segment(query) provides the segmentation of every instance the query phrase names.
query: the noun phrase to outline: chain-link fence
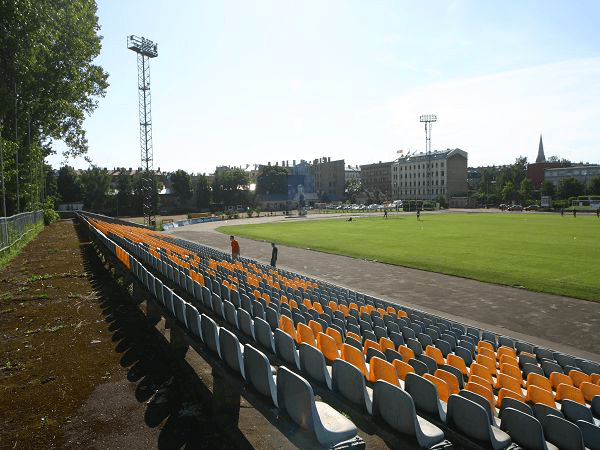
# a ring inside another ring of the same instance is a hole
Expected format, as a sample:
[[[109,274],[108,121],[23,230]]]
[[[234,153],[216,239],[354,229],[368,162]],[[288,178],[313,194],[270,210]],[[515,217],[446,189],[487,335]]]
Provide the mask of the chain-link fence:
[[[39,211],[22,213],[8,217],[0,217],[0,253],[8,249],[23,237],[31,227],[38,223],[43,222],[44,218],[42,209]]]

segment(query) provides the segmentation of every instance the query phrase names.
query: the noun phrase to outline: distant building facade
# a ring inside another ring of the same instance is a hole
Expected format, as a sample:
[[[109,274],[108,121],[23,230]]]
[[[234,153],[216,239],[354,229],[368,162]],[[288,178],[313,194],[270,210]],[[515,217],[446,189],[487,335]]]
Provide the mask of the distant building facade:
[[[586,165],[581,165],[559,168],[553,168],[545,169],[544,174],[545,179],[553,183],[555,187],[558,187],[562,179],[570,178],[574,178],[585,185],[593,178],[600,176],[600,165],[594,165],[584,164]]]
[[[360,165],[360,176],[362,188],[371,192],[378,190],[383,194],[390,199],[393,195],[392,188],[392,167],[395,163],[393,162],[381,162],[372,164]]]
[[[545,177],[545,169],[564,167],[566,163],[554,162],[547,162],[545,156],[543,146],[542,137],[540,134],[540,138],[538,148],[538,152],[535,163],[531,163],[527,165],[527,176],[532,182],[535,188],[540,188],[544,181]]]
[[[391,172],[391,186],[394,199],[400,199],[435,200],[438,196],[442,195],[448,203],[452,197],[466,197],[468,192],[467,177],[467,165],[468,153],[460,149],[448,149],[441,151],[434,151],[429,154],[423,153],[401,157],[393,164]]]
[[[344,198],[345,182],[345,163],[343,159],[332,161],[330,157],[321,158],[313,160],[313,164],[309,166],[308,171],[309,176],[312,176],[314,180],[314,191],[320,200],[335,201],[340,201]]]

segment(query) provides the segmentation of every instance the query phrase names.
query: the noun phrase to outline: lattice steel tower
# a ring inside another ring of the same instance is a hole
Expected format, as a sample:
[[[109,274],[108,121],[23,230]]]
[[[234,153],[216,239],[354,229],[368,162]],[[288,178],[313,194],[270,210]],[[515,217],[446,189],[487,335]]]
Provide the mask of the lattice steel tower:
[[[144,222],[147,226],[155,226],[155,214],[153,209],[154,189],[153,157],[152,138],[151,103],[150,86],[150,73],[149,58],[153,58],[158,56],[157,49],[157,44],[143,37],[139,37],[132,35],[127,38],[127,48],[137,53],[138,75],[139,105],[140,135],[141,159],[141,166],[144,171],[142,175],[143,204]]]
[[[437,115],[420,115],[420,122],[425,123],[426,143],[427,166],[426,171],[427,193],[427,199],[431,200],[432,195],[433,191],[432,179],[431,146],[431,127],[432,123],[437,121]]]

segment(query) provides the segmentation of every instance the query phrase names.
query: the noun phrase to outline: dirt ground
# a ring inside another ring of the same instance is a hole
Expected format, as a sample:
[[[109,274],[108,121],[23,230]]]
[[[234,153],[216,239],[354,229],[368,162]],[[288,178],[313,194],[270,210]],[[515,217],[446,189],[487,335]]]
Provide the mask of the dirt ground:
[[[56,223],[44,229],[8,266],[0,271],[0,424],[0,449],[51,448],[225,448],[234,446],[208,422],[210,416],[184,392],[185,385],[161,335],[149,325],[129,295],[98,259],[80,226],[69,220]]]

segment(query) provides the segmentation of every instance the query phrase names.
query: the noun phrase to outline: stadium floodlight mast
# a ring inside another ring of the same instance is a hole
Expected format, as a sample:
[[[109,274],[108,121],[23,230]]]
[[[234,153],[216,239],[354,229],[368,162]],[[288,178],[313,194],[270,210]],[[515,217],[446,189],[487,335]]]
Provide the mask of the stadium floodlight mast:
[[[420,115],[420,122],[425,123],[426,143],[427,167],[426,175],[427,185],[427,199],[431,200],[431,195],[433,191],[432,186],[432,179],[431,156],[431,129],[432,123],[437,121],[437,116],[432,114],[426,115]]]
[[[155,226],[155,217],[153,209],[154,190],[153,169],[152,129],[151,112],[150,73],[149,58],[158,57],[157,44],[143,37],[139,37],[132,35],[127,37],[127,48],[137,53],[138,75],[139,105],[140,137],[142,177],[142,183],[144,224],[148,226]]]

